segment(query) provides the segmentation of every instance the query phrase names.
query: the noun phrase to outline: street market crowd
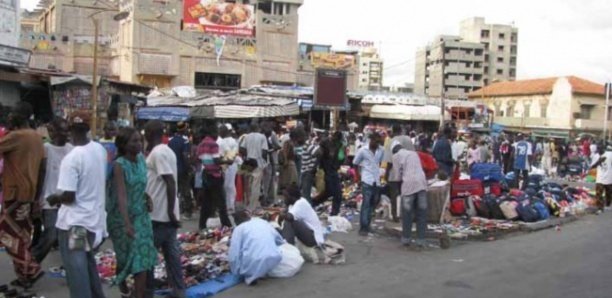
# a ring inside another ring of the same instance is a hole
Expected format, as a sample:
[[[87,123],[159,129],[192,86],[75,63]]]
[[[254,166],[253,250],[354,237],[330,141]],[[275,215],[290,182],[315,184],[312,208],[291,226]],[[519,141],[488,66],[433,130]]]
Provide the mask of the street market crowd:
[[[152,297],[155,286],[153,270],[157,263],[159,249],[164,260],[170,297],[185,297],[186,290],[177,235],[182,221],[190,221],[199,213],[198,228],[205,235],[211,218],[219,217],[221,226],[233,228],[228,253],[229,269],[251,286],[264,277],[288,277],[298,272],[302,263],[291,257],[307,248],[325,252],[326,232],[316,211],[331,197],[329,216],[339,216],[344,200],[340,172],[344,170],[360,188],[359,236],[372,234],[372,218],[383,194],[390,198],[392,220],[402,221],[402,245],[424,249],[427,226],[428,185],[449,185],[461,172],[468,173],[481,163],[498,164],[505,174],[512,173],[511,187],[527,190],[532,166],[540,167],[546,176],[585,176],[590,169],[598,169],[596,177],[599,210],[609,205],[612,193],[612,148],[599,144],[591,137],[568,143],[560,140],[534,139],[524,135],[465,136],[449,125],[435,133],[417,132],[403,125],[381,128],[369,124],[359,131],[356,127],[328,131],[309,129],[309,123],[298,122],[294,127],[281,126],[272,121],[252,122],[246,125],[212,122],[193,128],[184,122],[169,124],[153,120],[138,128],[106,122],[103,138],[97,139],[90,132],[91,115],[86,111],[74,111],[66,118],[54,118],[46,127],[48,138],[44,138],[30,126],[32,106],[20,101],[7,117],[8,131],[1,131],[0,150],[3,159],[2,180],[2,214],[0,220],[0,241],[12,259],[16,277],[10,285],[28,289],[45,274],[40,264],[54,247],[59,249],[71,297],[105,297],[93,255],[106,239],[112,242],[116,258],[115,282],[123,297]],[[278,209],[273,220],[256,216],[257,210]],[[416,224],[416,236],[412,235],[413,220]]]

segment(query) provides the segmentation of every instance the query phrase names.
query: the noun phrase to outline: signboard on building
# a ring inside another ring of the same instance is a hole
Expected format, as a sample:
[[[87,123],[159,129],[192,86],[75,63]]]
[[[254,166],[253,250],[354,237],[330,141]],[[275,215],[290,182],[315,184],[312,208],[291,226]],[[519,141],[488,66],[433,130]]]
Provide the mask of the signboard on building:
[[[375,43],[371,41],[353,40],[348,40],[347,42],[347,46],[351,48],[367,48],[374,47],[375,45]]]
[[[183,30],[188,31],[194,31],[218,35],[247,36],[254,36],[255,32],[255,11],[253,5],[211,0],[183,0]]]
[[[0,44],[0,62],[7,62],[21,66],[28,66],[30,59],[31,55],[31,51],[25,49],[8,46]]]
[[[330,53],[310,52],[311,63],[314,68],[339,69],[349,69],[355,66],[355,57],[351,55]]]
[[[20,30],[19,22],[19,0],[0,0],[0,44],[4,45],[13,46],[18,46]]]
[[[345,107],[347,103],[346,91],[347,79],[346,71],[333,69],[317,69],[316,73],[314,93],[314,105],[321,107]]]

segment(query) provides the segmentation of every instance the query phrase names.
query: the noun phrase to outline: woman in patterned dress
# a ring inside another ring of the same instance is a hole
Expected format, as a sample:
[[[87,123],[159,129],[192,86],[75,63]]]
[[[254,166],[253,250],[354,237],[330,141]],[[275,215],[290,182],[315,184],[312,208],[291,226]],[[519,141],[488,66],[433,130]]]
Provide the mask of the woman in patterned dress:
[[[126,127],[121,129],[115,140],[118,155],[113,165],[113,170],[110,180],[110,189],[106,207],[108,213],[107,220],[107,227],[115,249],[117,263],[115,283],[119,284],[122,297],[132,297],[125,281],[129,275],[133,275],[134,281],[134,297],[145,297],[147,276],[157,263],[157,251],[154,247],[152,225],[149,213],[151,205],[150,200],[145,193],[145,189],[147,182],[147,171],[144,157],[141,152],[143,147],[142,137],[138,131],[133,128]]]

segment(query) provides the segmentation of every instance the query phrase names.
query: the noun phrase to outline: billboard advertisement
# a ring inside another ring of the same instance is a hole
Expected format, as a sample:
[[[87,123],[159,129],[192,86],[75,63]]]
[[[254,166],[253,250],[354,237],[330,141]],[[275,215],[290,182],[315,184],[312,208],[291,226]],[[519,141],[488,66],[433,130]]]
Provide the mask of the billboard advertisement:
[[[320,107],[345,107],[347,103],[346,91],[347,79],[346,71],[333,69],[317,69],[316,73],[314,93],[314,105]]]
[[[194,31],[217,35],[248,36],[254,36],[255,32],[255,13],[253,5],[226,2],[221,0],[183,0],[183,30],[188,31]]]
[[[351,68],[355,66],[355,58],[353,55],[339,54],[331,53],[311,52],[310,54],[311,62],[312,66],[316,68],[339,69],[347,69]]]

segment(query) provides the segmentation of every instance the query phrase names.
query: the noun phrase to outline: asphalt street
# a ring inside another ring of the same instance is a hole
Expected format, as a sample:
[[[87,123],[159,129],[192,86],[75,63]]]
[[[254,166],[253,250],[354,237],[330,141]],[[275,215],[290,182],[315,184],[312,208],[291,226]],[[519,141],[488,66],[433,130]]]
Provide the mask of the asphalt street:
[[[438,297],[604,297],[612,297],[612,284],[610,280],[612,271],[612,212],[597,216],[590,215],[561,227],[560,231],[551,229],[509,237],[497,241],[485,242],[454,243],[449,250],[435,249],[419,252],[403,249],[396,238],[379,235],[367,238],[359,237],[356,231],[345,234],[332,234],[332,239],[345,245],[347,253],[347,264],[335,266],[307,264],[297,276],[289,279],[274,279],[262,280],[255,286],[240,285],[222,293],[216,297]],[[37,293],[47,298],[67,297],[67,288],[64,280],[46,276],[34,287]],[[11,262],[5,253],[0,253],[0,281],[5,284],[14,278]],[[59,253],[53,252],[43,264],[45,268],[60,265]],[[105,287],[107,297],[119,297],[118,289]],[[188,222],[187,228],[196,222]]]

